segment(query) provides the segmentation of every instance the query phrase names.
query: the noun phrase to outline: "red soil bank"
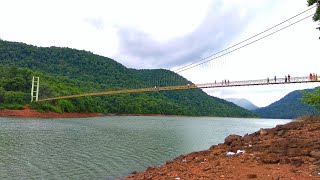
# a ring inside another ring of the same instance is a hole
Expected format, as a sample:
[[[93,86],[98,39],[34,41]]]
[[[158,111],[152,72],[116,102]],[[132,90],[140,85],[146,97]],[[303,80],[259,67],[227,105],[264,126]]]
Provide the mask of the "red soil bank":
[[[105,114],[101,113],[61,113],[63,114],[53,112],[41,113],[35,110],[33,110],[29,109],[28,105],[26,105],[24,110],[0,110],[0,117],[15,117],[34,118],[74,118],[91,117],[102,116]]]

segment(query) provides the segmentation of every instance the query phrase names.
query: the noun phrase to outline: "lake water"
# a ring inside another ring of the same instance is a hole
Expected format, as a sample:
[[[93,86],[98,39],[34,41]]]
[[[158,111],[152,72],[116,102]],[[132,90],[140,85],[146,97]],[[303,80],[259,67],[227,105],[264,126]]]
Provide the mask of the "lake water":
[[[233,133],[241,135],[254,132],[262,128],[268,128],[290,122],[290,120],[266,119],[222,118],[194,117],[123,117],[105,117],[70,119],[31,119],[9,118],[0,118],[0,179],[112,179],[129,175],[132,171],[141,171],[152,165],[159,165],[182,154],[206,149],[215,144],[222,143],[225,137]]]

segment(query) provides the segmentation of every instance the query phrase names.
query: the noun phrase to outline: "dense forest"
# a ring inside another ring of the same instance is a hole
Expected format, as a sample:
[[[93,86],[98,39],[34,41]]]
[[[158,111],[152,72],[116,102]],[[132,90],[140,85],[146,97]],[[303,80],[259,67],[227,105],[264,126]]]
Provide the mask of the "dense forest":
[[[0,69],[1,73],[0,88],[0,107],[3,109],[22,109],[24,104],[30,103],[30,92],[32,76],[40,76],[40,89],[39,98],[54,97],[77,94],[85,92],[95,92],[127,88],[136,88],[160,86],[183,85],[191,83],[184,78],[168,70],[161,69],[149,70],[139,70],[127,68],[114,60],[94,54],[90,52],[66,48],[51,47],[47,48],[43,47],[38,47],[21,43],[4,41],[0,40]],[[167,91],[144,93],[137,93],[91,97],[85,97],[52,101],[48,102],[36,102],[31,104],[31,108],[34,108],[40,111],[71,112],[93,112],[135,114],[167,114],[201,116],[221,116],[244,117],[253,117],[255,114],[224,100],[209,96],[200,89],[193,89],[191,90]]]

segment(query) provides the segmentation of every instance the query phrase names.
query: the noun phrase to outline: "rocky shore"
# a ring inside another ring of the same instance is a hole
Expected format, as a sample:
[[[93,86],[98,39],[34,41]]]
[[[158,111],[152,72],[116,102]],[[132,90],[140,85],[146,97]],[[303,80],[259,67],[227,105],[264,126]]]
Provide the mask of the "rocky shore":
[[[279,125],[270,129],[262,129],[254,133],[243,136],[233,135],[226,137],[224,143],[212,146],[209,150],[202,151],[180,156],[171,161],[167,161],[164,165],[157,167],[149,167],[145,172],[134,172],[129,177],[123,178],[124,180],[143,179],[173,179],[177,180],[182,179],[254,179],[279,180],[283,179],[298,180],[320,179],[320,116],[306,116],[284,125]]]

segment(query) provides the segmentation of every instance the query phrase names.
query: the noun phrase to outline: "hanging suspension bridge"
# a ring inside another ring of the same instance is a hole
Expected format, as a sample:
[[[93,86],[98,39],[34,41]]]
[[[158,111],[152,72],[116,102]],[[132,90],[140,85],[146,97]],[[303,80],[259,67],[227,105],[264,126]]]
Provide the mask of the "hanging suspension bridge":
[[[88,96],[92,96],[111,95],[129,93],[149,92],[162,91],[183,90],[190,89],[194,89],[201,88],[199,89],[208,88],[220,88],[225,87],[248,86],[269,85],[284,84],[307,83],[311,83],[320,82],[317,77],[312,78],[308,77],[294,77],[289,79],[285,78],[280,78],[271,80],[269,79],[264,79],[244,81],[229,81],[225,80],[218,83],[216,82],[212,83],[198,84],[189,84],[177,86],[154,87],[147,88],[131,89],[117,90],[113,90],[101,92],[90,93],[86,93],[74,95],[63,96],[59,97],[39,99],[37,100],[38,102],[45,101],[50,101],[54,100],[74,98]],[[36,92],[38,91],[33,91]]]
[[[39,93],[39,77],[34,77],[32,83],[31,97],[31,101],[39,101],[37,102],[74,98],[88,96],[92,96],[111,95],[129,93],[149,92],[166,91],[181,90],[194,89],[217,88],[248,86],[275,85],[285,84],[308,83],[314,83],[319,82],[318,75],[312,75],[314,76],[296,77],[274,78],[269,79],[269,78],[255,80],[235,81],[224,80],[220,81],[216,81],[208,83],[188,83],[176,85],[176,83],[170,83],[164,84],[160,82],[169,82],[172,77],[168,77],[168,79],[163,79],[163,77],[159,77],[159,79],[153,79],[142,88],[126,88],[118,90],[108,90],[100,92],[95,92],[78,94],[55,97],[38,99]],[[200,60],[179,68],[173,71],[173,72],[177,73],[173,76],[178,76],[181,78],[180,74],[188,70],[191,70],[205,65],[206,63],[205,69],[215,63],[214,67],[221,66],[221,61],[215,61],[212,63],[213,60],[221,60],[221,58],[224,63],[226,56],[237,51],[279,32],[300,22],[311,17],[312,14],[304,17],[297,20],[292,23],[286,25],[284,24],[296,18],[314,8],[314,6],[266,30],[225,49],[216,53],[206,57]],[[276,28],[279,28],[268,34],[264,34]],[[197,73],[202,72],[201,68]],[[208,70],[212,73],[214,71]]]

